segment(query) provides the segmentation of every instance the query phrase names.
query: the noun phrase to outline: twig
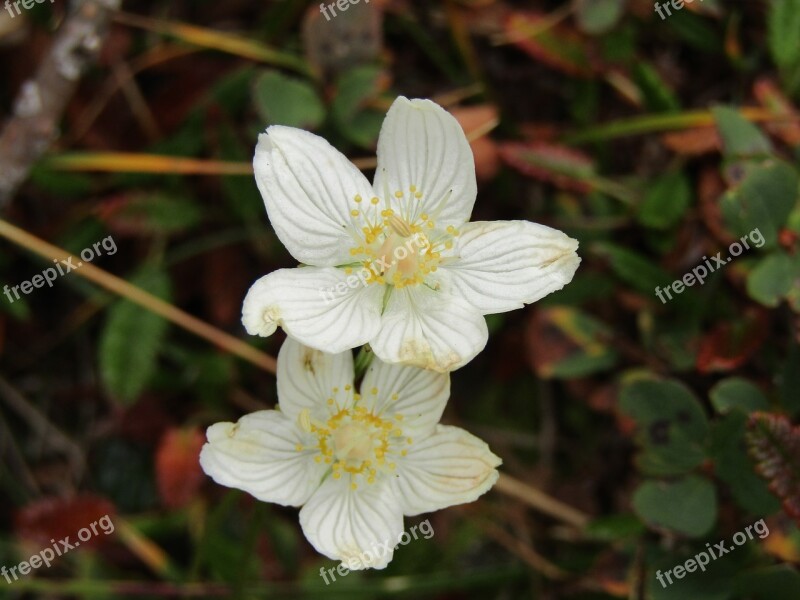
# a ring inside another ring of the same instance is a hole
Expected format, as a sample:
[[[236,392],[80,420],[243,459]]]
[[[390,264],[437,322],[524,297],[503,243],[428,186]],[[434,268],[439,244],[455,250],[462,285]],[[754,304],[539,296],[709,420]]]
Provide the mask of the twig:
[[[561,580],[566,578],[568,574],[563,570],[542,556],[522,540],[515,537],[496,525],[487,522],[482,524],[482,529],[492,538],[511,552],[516,555],[536,571],[541,573],[546,577],[553,580]]]
[[[81,276],[122,297],[133,302],[189,331],[250,362],[269,372],[276,373],[276,363],[274,358],[260,351],[239,339],[212,326],[145,291],[93,265],[85,263],[75,272]],[[0,236],[49,260],[76,259],[70,253],[46,242],[5,221],[0,220]]]
[[[0,396],[12,410],[30,426],[47,445],[64,453],[76,474],[77,481],[82,477],[86,464],[83,450],[71,439],[54,426],[43,413],[29,402],[11,385],[0,376]]]
[[[18,188],[26,178],[32,166],[46,151],[57,134],[58,126],[64,111],[77,86],[81,73],[94,61],[102,46],[102,40],[108,25],[110,12],[119,8],[121,0],[76,0],[75,7],[62,26],[48,53],[39,67],[35,76],[23,83],[15,102],[12,116],[0,134],[0,211],[8,204]]]
[[[505,474],[501,473],[495,487],[497,491],[516,498],[526,503],[531,507],[571,525],[581,528],[589,522],[589,516],[578,510],[555,499],[543,492]]]
[[[134,302],[166,319],[271,373],[276,373],[276,361],[273,357],[242,341],[200,320],[129,283],[93,265],[86,263],[75,273],[122,297]],[[500,474],[495,490],[523,501],[531,507],[573,526],[582,527],[590,520],[587,515],[549,496],[543,492],[505,474]],[[49,260],[69,259],[71,254],[36,237],[0,219],[0,236]]]

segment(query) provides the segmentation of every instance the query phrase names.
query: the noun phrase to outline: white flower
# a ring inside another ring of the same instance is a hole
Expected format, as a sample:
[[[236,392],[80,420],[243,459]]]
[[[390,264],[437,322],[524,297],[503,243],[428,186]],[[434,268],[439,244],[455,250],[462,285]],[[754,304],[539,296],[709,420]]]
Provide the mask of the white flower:
[[[558,290],[571,281],[579,263],[577,242],[559,231],[527,221],[469,222],[477,191],[473,155],[463,130],[453,116],[430,100],[409,100],[401,96],[394,102],[385,119],[378,144],[378,167],[373,185],[340,153],[323,139],[305,131],[274,125],[260,136],[254,159],[255,177],[276,234],[296,260],[309,266],[275,271],[258,280],[250,290],[243,305],[243,322],[250,335],[270,336],[280,324],[289,335],[314,348],[335,353],[369,343],[376,355],[386,362],[408,364],[443,372],[462,367],[484,348],[489,333],[483,315],[514,310]]]
[[[374,360],[363,378],[360,395],[353,387],[353,359],[350,350],[333,355],[310,348],[288,338],[279,352],[277,377],[279,410],[260,411],[243,417],[236,423],[218,423],[210,427],[199,459],[204,471],[219,484],[244,490],[260,500],[288,506],[301,506],[300,525],[311,544],[326,557],[343,561],[350,569],[386,567],[403,530],[403,515],[411,516],[475,500],[494,485],[501,462],[485,443],[462,429],[438,424],[449,395],[449,375]]]

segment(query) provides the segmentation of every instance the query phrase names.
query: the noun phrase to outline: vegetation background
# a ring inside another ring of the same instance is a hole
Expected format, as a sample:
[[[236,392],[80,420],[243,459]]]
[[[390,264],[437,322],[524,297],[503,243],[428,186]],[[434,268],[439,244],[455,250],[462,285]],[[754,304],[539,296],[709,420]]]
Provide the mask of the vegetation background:
[[[117,528],[17,582],[0,581],[1,598],[493,598],[500,599],[795,600],[800,597],[800,430],[792,428],[800,412],[800,215],[797,171],[800,147],[800,0],[696,1],[662,19],[650,0],[447,0],[443,1],[377,0],[352,6],[329,21],[306,0],[129,1],[108,15],[97,0],[73,1],[97,27],[100,51],[74,91],[40,90],[61,135],[51,142],[41,128],[10,136],[24,116],[12,106],[70,21],[68,7],[59,0],[12,15],[0,9],[0,180],[14,173],[14,151],[25,149],[27,180],[0,203],[0,285],[18,285],[65,255],[112,236],[120,250],[13,303],[0,296],[0,565],[13,566],[49,544],[110,513]],[[401,547],[386,571],[349,574],[326,587],[318,572],[335,564],[316,554],[302,535],[295,510],[268,505],[210,482],[196,464],[205,426],[276,404],[272,361],[283,338],[249,339],[239,321],[242,298],[256,277],[293,263],[270,227],[249,166],[258,132],[276,122],[322,134],[371,176],[376,136],[388,106],[397,95],[433,98],[457,115],[472,140],[481,185],[473,219],[528,219],[561,229],[580,240],[581,267],[569,287],[523,310],[491,317],[488,349],[453,376],[453,393],[444,418],[488,440],[509,479],[475,503],[428,515],[436,536]],[[771,531],[664,589],[654,576],[763,518]],[[654,294],[756,227],[766,240],[665,304]]]

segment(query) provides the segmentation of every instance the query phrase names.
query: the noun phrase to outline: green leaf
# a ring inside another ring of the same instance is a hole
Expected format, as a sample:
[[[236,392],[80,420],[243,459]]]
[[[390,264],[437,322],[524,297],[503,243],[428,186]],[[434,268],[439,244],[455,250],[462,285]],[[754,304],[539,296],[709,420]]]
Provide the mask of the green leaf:
[[[778,565],[741,572],[735,577],[734,583],[741,597],[753,600],[797,600],[800,596],[800,574],[789,565]]]
[[[774,513],[780,509],[780,503],[770,492],[765,482],[758,477],[754,471],[746,449],[745,438],[747,426],[747,414],[735,410],[714,424],[712,431],[711,453],[715,463],[715,473],[718,478],[727,484],[734,498],[739,505],[753,515],[766,516]]]
[[[115,303],[109,310],[108,318],[100,337],[99,346],[99,361],[102,380],[111,394],[126,404],[132,404],[147,386],[156,369],[158,352],[169,324],[161,317],[127,300],[122,300]],[[166,274],[153,268],[146,268],[131,278],[131,283],[166,301],[170,299],[170,281]]]
[[[656,288],[671,283],[675,278],[640,254],[623,247],[603,242],[595,245],[596,252],[608,259],[610,267],[619,278],[635,289],[649,296],[653,295]]]
[[[644,531],[640,520],[630,514],[620,514],[596,518],[587,525],[584,532],[587,536],[594,540],[608,542],[616,541],[641,535]]]
[[[351,141],[363,147],[371,147],[375,143],[385,116],[383,112],[365,108],[369,101],[377,98],[381,90],[380,85],[382,74],[382,68],[375,66],[361,66],[349,70],[342,75],[338,82],[338,93],[332,104],[331,110],[333,118],[341,132]]]
[[[637,379],[623,384],[620,396],[620,408],[637,423],[637,442],[642,449],[637,459],[637,463],[642,472],[652,475],[674,475],[687,473],[700,464],[706,457],[705,447],[708,430],[708,421],[701,405],[689,389],[679,382],[669,380]]]
[[[757,265],[748,275],[746,286],[748,294],[751,298],[768,307],[773,308],[777,307],[783,299],[787,297],[800,273],[796,262],[789,256],[781,252],[777,252],[760,261]]]
[[[193,228],[203,220],[203,213],[200,207],[189,199],[178,197],[162,192],[157,192],[153,194],[142,194],[134,196],[113,218],[114,222],[118,224],[128,225],[132,228],[142,230],[149,234],[156,232],[166,235],[180,233]]]
[[[771,54],[776,65],[782,70],[796,68],[800,62],[800,17],[800,0],[770,0],[768,16],[768,41]]]
[[[782,161],[771,160],[750,169],[742,183],[724,194],[720,206],[726,224],[737,238],[757,230],[764,239],[763,248],[772,248],[776,246],[780,229],[786,226],[790,214],[794,208],[798,198],[798,175],[795,169]]]
[[[656,528],[665,528],[690,537],[701,537],[709,532],[717,518],[717,501],[715,489],[708,479],[695,475],[691,475],[676,481],[645,481],[634,493],[632,502],[635,512],[649,525]]]
[[[678,223],[691,203],[692,197],[692,189],[688,178],[681,172],[674,172],[658,177],[649,188],[642,203],[639,208],[638,221],[644,225],[656,229],[668,229]]]
[[[563,378],[568,379],[586,376],[593,373],[610,369],[615,365],[618,358],[616,353],[607,342],[612,332],[604,323],[577,309],[562,306],[548,308],[540,310],[531,322],[529,332],[531,343],[531,355],[537,374],[543,378]]]
[[[578,25],[583,32],[591,34],[599,34],[604,33],[612,29],[620,19],[624,12],[625,0],[574,0],[574,3]]]
[[[674,91],[663,79],[656,69],[646,62],[636,62],[633,66],[633,74],[634,80],[640,89],[646,106],[655,112],[672,111],[677,111],[680,107],[680,103],[677,96]]]
[[[721,381],[714,386],[710,392],[710,399],[715,409],[721,414],[725,414],[733,410],[738,410],[747,413],[760,410],[769,410],[769,403],[758,386],[743,378],[737,377],[731,377]]]
[[[325,117],[325,108],[312,85],[307,82],[297,78],[287,76],[277,71],[268,70],[261,73],[255,81],[253,89],[253,101],[257,111],[262,120],[271,125],[282,125],[311,130],[316,129],[323,121]]]
[[[728,157],[733,157],[737,158],[770,155],[773,150],[772,145],[768,138],[762,133],[760,129],[747,120],[735,109],[720,106],[712,109],[716,124],[722,139],[724,154]]]

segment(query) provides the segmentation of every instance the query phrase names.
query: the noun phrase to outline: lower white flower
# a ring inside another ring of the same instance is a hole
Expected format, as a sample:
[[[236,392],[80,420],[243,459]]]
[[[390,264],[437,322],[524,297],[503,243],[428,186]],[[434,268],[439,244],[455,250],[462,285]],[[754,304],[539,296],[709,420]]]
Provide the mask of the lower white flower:
[[[353,353],[326,354],[288,338],[279,352],[277,377],[279,410],[260,411],[241,418],[238,423],[218,423],[210,427],[199,459],[203,468],[217,483],[246,491],[258,499],[287,506],[302,506],[299,519],[305,535],[318,552],[351,568],[383,568],[392,560],[393,550],[403,531],[403,518],[473,501],[490,489],[496,481],[501,460],[490,451],[487,444],[462,429],[438,424],[449,395],[449,375],[411,367],[386,364],[376,359],[368,369],[358,392],[353,385]]]

